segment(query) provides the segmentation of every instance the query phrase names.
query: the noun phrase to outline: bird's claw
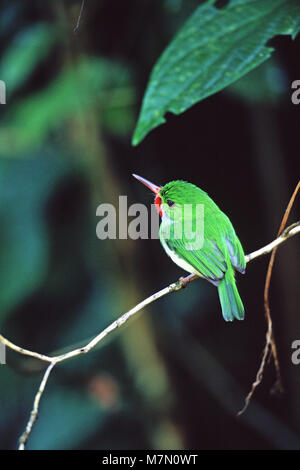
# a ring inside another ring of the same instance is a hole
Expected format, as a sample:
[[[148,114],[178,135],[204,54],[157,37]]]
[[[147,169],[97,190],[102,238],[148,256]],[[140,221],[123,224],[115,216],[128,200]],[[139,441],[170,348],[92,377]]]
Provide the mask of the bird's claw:
[[[186,288],[189,282],[189,278],[187,277],[183,277],[182,275],[179,279],[179,280],[182,284],[182,288]]]

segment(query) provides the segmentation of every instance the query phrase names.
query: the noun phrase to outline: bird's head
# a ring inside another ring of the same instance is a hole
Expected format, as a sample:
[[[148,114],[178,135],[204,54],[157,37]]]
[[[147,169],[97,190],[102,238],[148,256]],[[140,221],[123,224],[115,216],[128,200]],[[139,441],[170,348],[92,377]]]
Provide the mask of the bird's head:
[[[193,184],[180,180],[171,181],[163,186],[159,186],[137,175],[133,174],[133,176],[155,193],[155,204],[158,211],[161,216],[167,215],[170,218],[181,217],[183,204],[194,204],[197,200],[197,195],[199,198],[199,188]]]

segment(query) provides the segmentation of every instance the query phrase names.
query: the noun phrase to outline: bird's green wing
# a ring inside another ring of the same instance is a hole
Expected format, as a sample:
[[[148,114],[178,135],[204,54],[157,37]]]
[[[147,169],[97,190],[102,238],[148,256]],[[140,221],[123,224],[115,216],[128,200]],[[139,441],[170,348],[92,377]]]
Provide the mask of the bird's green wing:
[[[216,211],[210,211],[208,216],[205,219],[205,224],[204,228],[205,232],[205,238],[209,240],[215,240],[219,248],[224,255],[227,262],[231,261],[232,266],[240,272],[244,274],[246,265],[244,252],[241,244],[237,236],[230,220],[224,213],[219,210]],[[230,261],[229,261],[228,257],[230,257]]]
[[[233,228],[234,227],[230,227],[225,236],[225,241],[228,248],[229,253],[232,265],[240,272],[243,274],[245,273],[246,264],[244,252],[241,244]]]
[[[194,250],[192,244],[188,241],[182,238],[178,239],[169,238],[163,240],[161,236],[162,245],[166,244],[168,248],[180,258],[190,265],[202,276],[212,283],[217,286],[227,270],[227,264],[224,256],[222,252],[214,241],[205,239],[202,248]]]

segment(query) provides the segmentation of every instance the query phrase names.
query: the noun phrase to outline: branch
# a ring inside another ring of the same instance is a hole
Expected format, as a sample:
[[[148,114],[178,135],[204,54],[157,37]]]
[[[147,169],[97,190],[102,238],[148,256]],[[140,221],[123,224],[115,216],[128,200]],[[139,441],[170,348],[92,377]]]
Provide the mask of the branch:
[[[248,255],[246,255],[246,262],[248,263],[254,259],[258,257],[269,253],[275,248],[288,239],[300,232],[300,221],[299,221],[286,228],[279,237],[264,247]]]
[[[111,332],[119,327],[127,321],[131,317],[148,305],[170,293],[181,290],[183,288],[189,283],[198,278],[196,275],[189,275],[171,284],[163,289],[153,294],[122,315],[88,343],[84,346],[56,356],[50,356],[31,351],[18,346],[13,343],[0,334],[0,341],[7,347],[20,354],[36,358],[44,362],[52,363],[53,362],[58,363],[79,355],[87,353],[92,349]],[[252,253],[245,256],[246,262],[247,264],[254,259],[271,252],[276,247],[283,243],[288,239],[300,233],[300,221],[290,226],[276,239],[262,248]]]
[[[75,33],[76,33],[79,27],[79,26],[81,19],[84,6],[85,0],[82,0],[82,1],[78,17],[76,25],[73,31]]]
[[[185,287],[190,282],[198,278],[196,275],[189,275],[171,284],[163,289],[153,294],[122,315],[83,347],[75,349],[63,354],[55,356],[50,356],[31,351],[18,346],[13,343],[0,334],[0,340],[4,345],[18,353],[27,356],[33,357],[49,364],[44,375],[38,391],[35,397],[33,406],[28,423],[25,430],[20,439],[19,450],[24,450],[28,438],[31,432],[38,415],[40,400],[45,389],[49,376],[56,364],[77,356],[88,353],[91,350],[110,333],[125,323],[131,317],[148,305],[165,296],[173,292],[178,291]],[[286,229],[277,239],[260,249],[246,256],[246,264],[254,259],[271,252],[276,247],[283,243],[288,239],[300,232],[300,222],[297,222]]]
[[[255,380],[252,384],[250,391],[246,397],[244,407],[238,412],[237,416],[239,416],[245,412],[258,385],[262,382],[265,366],[270,352],[272,354],[276,371],[277,377],[275,384],[270,392],[283,392],[283,388],[279,363],[276,345],[273,332],[273,327],[269,302],[269,291],[273,267],[275,258],[279,243],[275,243],[281,239],[285,239],[285,240],[294,234],[299,232],[299,221],[285,229],[285,227],[297,194],[300,189],[300,181],[299,181],[291,197],[280,225],[277,236],[278,237],[275,241],[271,243],[272,247],[272,254],[269,263],[266,276],[264,292],[264,301],[265,315],[267,322],[267,327],[266,340],[261,361]],[[259,250],[255,253],[258,253],[262,250]]]
[[[25,446],[28,438],[32,430],[34,424],[38,417],[39,404],[50,374],[56,363],[54,360],[47,368],[45,372],[41,383],[37,393],[35,397],[34,402],[33,408],[30,415],[30,418],[26,426],[26,428],[19,440],[19,450],[25,450]]]

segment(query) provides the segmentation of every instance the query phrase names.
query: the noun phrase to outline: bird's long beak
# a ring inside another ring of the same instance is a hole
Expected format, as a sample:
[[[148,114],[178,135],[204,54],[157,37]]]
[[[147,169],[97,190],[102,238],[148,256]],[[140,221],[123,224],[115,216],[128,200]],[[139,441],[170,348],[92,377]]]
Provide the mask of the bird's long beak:
[[[144,178],[135,174],[132,174],[133,178],[134,177],[150,189],[156,194],[158,194],[161,188],[162,187],[158,186]]]

